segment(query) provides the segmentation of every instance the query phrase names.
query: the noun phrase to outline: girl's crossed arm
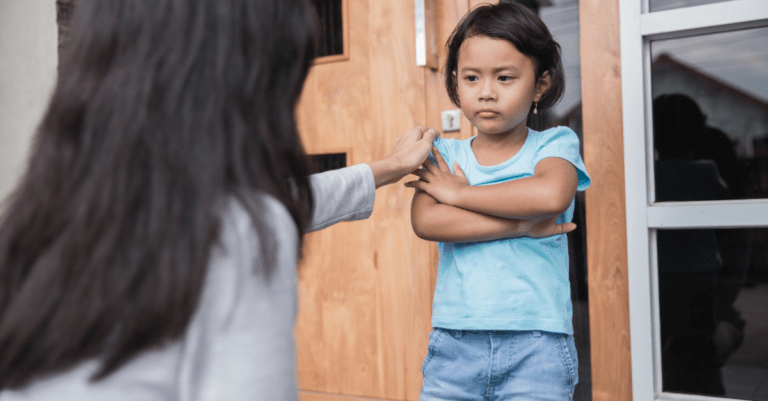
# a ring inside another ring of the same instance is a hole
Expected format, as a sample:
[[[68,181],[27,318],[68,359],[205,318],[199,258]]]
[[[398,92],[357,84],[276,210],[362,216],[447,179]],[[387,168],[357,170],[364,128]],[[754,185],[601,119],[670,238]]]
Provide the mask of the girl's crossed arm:
[[[427,193],[417,189],[414,195],[411,211],[412,226],[416,235],[425,240],[456,243],[461,242],[474,242],[526,236],[538,238],[566,233],[574,230],[577,226],[572,223],[556,224],[557,216],[540,220],[531,219],[527,220],[515,219],[510,219],[487,215],[440,203]]]
[[[480,186],[471,186],[456,162],[454,166],[455,175],[450,172],[446,163],[437,149],[433,147],[433,151],[437,164],[428,161],[424,163],[424,169],[413,172],[422,179],[404,184],[425,192],[441,204],[451,206],[492,216],[510,219],[540,219],[556,217],[567,210],[574,198],[578,183],[576,168],[567,160],[555,157],[543,159],[536,165],[533,176],[497,184]]]
[[[545,159],[538,163],[534,176],[505,183],[479,187],[471,186],[458,165],[453,165],[457,175],[453,175],[437,149],[433,148],[437,166],[427,160],[424,165],[425,170],[414,172],[423,180],[409,182],[404,185],[418,189],[413,198],[411,214],[413,229],[419,238],[442,242],[473,242],[525,236],[537,238],[570,232],[576,227],[574,223],[554,224],[559,215],[568,208],[576,191],[577,179],[575,170],[569,162],[558,158]],[[493,188],[489,191],[460,192],[477,188]],[[522,180],[524,185],[508,185]]]

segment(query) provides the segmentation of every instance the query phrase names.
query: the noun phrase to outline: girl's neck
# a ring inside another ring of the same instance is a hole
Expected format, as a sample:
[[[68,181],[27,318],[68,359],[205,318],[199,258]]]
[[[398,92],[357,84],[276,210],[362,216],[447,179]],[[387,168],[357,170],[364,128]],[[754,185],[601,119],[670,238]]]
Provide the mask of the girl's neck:
[[[497,134],[486,134],[479,131],[477,136],[472,142],[472,149],[478,162],[482,165],[489,166],[499,164],[511,158],[517,154],[522,147],[526,140],[528,135],[528,129],[524,122],[508,132]]]

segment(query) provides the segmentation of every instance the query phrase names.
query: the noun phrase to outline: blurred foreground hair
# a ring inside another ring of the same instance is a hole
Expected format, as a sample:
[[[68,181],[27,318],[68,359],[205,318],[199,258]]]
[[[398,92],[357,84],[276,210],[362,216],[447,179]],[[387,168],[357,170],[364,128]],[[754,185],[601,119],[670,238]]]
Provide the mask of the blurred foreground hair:
[[[0,224],[0,390],[20,388],[33,379],[69,368],[91,357],[101,362],[93,380],[102,379],[144,350],[158,347],[182,336],[199,302],[211,250],[218,236],[220,218],[227,199],[238,198],[248,212],[262,240],[268,237],[256,191],[272,195],[287,207],[302,234],[308,225],[313,204],[308,181],[309,165],[298,134],[293,114],[313,56],[317,18],[306,0],[81,0],[75,15],[73,49],[60,70],[60,78],[37,134],[26,174],[7,202]]]

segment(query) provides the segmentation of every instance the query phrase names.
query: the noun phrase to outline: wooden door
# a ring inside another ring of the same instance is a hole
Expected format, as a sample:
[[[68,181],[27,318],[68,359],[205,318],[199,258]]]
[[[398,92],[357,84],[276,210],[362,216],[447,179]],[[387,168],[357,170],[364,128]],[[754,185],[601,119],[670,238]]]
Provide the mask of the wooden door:
[[[343,223],[307,236],[303,261],[299,269],[299,315],[296,328],[297,372],[302,401],[350,400],[359,397],[394,400],[418,400],[421,383],[421,364],[426,355],[437,260],[436,244],[417,239],[410,226],[410,204],[413,192],[402,185],[405,180],[378,190],[373,215],[365,221]],[[390,151],[396,138],[410,128],[425,123],[439,129],[441,110],[454,109],[444,91],[439,69],[416,66],[414,0],[344,0],[345,54],[318,60],[311,72],[303,92],[298,114],[300,129],[308,154],[347,153],[347,165],[370,162],[385,157]],[[428,34],[434,35],[437,46],[431,50],[439,63],[442,59],[442,46],[455,25],[476,0],[426,0]],[[464,120],[460,131],[445,136],[468,137],[471,133],[469,121]]]

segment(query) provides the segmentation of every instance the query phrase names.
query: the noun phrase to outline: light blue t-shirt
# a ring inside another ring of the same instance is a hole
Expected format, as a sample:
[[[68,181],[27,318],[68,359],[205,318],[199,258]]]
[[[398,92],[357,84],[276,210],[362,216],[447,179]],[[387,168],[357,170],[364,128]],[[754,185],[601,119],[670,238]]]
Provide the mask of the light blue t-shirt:
[[[568,248],[566,234],[538,239],[527,237],[468,243],[439,243],[440,258],[433,307],[432,326],[459,330],[536,330],[572,334],[572,307],[570,297]],[[483,166],[478,163],[471,148],[471,142],[475,137],[464,140],[439,138],[433,142],[452,171],[454,162],[458,162],[472,185],[487,185],[532,176],[537,163],[544,158],[557,157],[570,161],[578,171],[578,190],[585,190],[591,182],[579,153],[578,136],[568,127],[557,127],[540,132],[530,130],[527,139],[516,155],[499,165]],[[557,219],[558,223],[571,222],[575,205],[572,200],[570,207]]]

